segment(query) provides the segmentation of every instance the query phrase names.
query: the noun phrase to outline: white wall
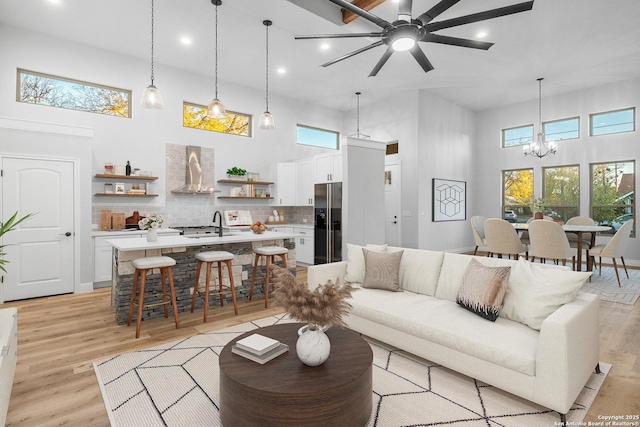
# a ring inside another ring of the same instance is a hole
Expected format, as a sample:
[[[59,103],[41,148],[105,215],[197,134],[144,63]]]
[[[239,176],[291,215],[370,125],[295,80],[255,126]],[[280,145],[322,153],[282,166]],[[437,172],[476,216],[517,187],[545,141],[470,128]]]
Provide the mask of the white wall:
[[[6,133],[1,134],[0,153],[42,154],[65,156],[73,154],[82,159],[83,179],[90,180],[94,174],[103,172],[105,162],[124,163],[129,160],[133,167],[151,171],[160,179],[152,184],[159,197],[152,199],[135,199],[124,201],[105,198],[99,199],[92,196],[103,183],[95,184],[85,183],[91,187],[82,191],[82,225],[89,236],[92,206],[122,206],[124,211],[138,208],[145,212],[165,205],[165,144],[197,145],[215,149],[215,179],[223,179],[227,168],[237,166],[260,173],[263,180],[276,180],[272,163],[280,161],[314,156],[327,150],[296,145],[296,123],[342,131],[343,112],[319,106],[270,95],[270,111],[274,114],[277,126],[275,131],[263,131],[257,128],[257,122],[265,107],[264,92],[219,81],[219,96],[229,110],[254,114],[254,136],[249,138],[191,129],[182,127],[182,102],[186,101],[207,105],[213,96],[213,76],[206,69],[201,76],[155,63],[155,84],[162,91],[166,106],[164,110],[146,110],[139,106],[140,93],[149,83],[149,62],[6,26],[0,24],[0,117],[78,126],[94,129],[93,138],[77,142],[60,136],[31,138],[27,135],[10,139]],[[25,69],[83,81],[132,90],[132,119],[122,118],[16,102],[16,68]],[[82,281],[91,281],[91,258],[83,256]],[[91,240],[83,239],[82,254],[92,253]]]
[[[637,106],[640,99],[640,78],[552,97],[542,97],[542,120],[545,121],[580,116],[580,139],[559,142],[557,154],[548,156],[541,159],[523,155],[521,147],[501,149],[501,129],[534,123],[534,132],[538,131],[538,100],[497,109],[484,111],[477,114],[477,170],[476,179],[478,183],[474,214],[490,217],[501,217],[501,174],[504,169],[534,168],[534,193],[538,196],[542,196],[542,168],[551,166],[580,165],[580,214],[589,216],[589,175],[590,163],[611,162],[637,160],[640,155],[640,147],[636,123],[636,132],[594,137],[589,137],[589,114]],[[640,260],[640,243],[637,238],[633,238],[628,249],[626,260]],[[598,242],[605,242],[607,238],[598,236]],[[638,184],[636,177],[636,189]]]

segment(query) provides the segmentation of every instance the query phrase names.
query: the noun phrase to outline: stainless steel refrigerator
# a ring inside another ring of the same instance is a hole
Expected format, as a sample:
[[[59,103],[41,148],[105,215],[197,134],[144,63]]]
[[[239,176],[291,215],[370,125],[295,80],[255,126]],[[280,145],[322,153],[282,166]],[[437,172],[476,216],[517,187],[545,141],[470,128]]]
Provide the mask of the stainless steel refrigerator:
[[[315,223],[314,242],[315,240],[314,264],[323,264],[342,260],[342,183],[329,183],[327,184],[315,184],[315,191],[314,205]]]

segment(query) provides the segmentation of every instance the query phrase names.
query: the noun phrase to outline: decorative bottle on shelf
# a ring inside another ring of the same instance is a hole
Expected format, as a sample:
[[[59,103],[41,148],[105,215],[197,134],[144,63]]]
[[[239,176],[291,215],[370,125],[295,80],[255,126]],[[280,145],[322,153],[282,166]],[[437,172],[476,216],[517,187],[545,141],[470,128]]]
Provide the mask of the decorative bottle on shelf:
[[[131,174],[131,168],[129,160],[128,162],[127,160],[126,165],[125,172],[127,176],[130,176]]]

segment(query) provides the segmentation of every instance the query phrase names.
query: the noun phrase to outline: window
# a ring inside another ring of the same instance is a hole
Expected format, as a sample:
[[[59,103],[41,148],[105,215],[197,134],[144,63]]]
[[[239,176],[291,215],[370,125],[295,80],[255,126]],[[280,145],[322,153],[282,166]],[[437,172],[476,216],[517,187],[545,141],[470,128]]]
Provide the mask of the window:
[[[564,119],[553,121],[543,123],[543,131],[545,135],[545,141],[557,141],[569,139],[575,139],[579,138],[579,127],[580,123],[579,117],[573,117],[575,118]]]
[[[626,109],[599,113],[590,115],[590,135],[595,136],[634,131],[635,129],[635,108],[630,108]]]
[[[328,148],[338,150],[339,148],[339,132],[317,128],[298,124],[297,127],[297,144],[314,146],[324,148]]]
[[[580,169],[578,165],[573,166],[553,167],[543,168],[543,192],[546,210],[543,214],[549,216],[555,220],[561,220],[566,222],[569,218],[579,215],[580,193]]]
[[[130,105],[131,91],[74,80],[40,73],[18,69],[17,74],[18,79],[17,86],[17,101],[22,102],[101,114],[129,118],[131,117]]]
[[[612,227],[611,234],[615,233],[625,221],[635,218],[635,161],[591,164],[591,216],[597,224],[608,225]]]
[[[207,108],[206,106],[185,102],[183,102],[183,126],[191,128],[229,134],[244,136],[251,136],[251,125],[252,119],[251,115],[244,114],[227,110],[225,118],[219,119],[207,117]]]
[[[517,222],[526,222],[527,219],[533,216],[530,206],[533,200],[533,169],[522,169],[518,170],[507,170],[503,171],[503,204],[504,210],[512,210],[517,216]]]
[[[505,129],[502,130],[502,144],[503,148],[525,145],[529,144],[533,142],[533,125],[527,125],[527,126]]]

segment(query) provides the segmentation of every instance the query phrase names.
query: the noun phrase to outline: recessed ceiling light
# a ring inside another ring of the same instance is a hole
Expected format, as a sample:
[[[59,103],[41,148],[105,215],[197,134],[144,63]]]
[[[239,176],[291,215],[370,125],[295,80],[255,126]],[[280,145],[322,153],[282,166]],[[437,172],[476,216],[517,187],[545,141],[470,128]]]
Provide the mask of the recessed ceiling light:
[[[487,36],[489,34],[485,31],[481,31],[477,33],[476,37],[479,38],[483,38]]]
[[[327,50],[331,47],[330,46],[328,43],[324,43],[320,45],[320,48],[323,50]]]
[[[60,2],[60,0],[48,0],[49,2],[55,4],[59,4]]]
[[[192,43],[192,42],[191,38],[187,37],[188,36],[184,36],[180,38],[180,42],[184,45],[191,45]]]
[[[277,69],[277,73],[280,74],[286,74],[287,70],[283,67],[281,67]]]
[[[399,0],[392,0],[393,3],[399,3]]]

